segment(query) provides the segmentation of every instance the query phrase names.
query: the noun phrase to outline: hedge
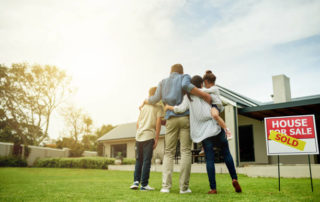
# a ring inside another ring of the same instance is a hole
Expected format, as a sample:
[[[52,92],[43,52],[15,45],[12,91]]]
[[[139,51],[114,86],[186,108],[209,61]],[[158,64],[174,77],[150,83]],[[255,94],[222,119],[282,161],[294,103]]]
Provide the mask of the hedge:
[[[26,167],[27,165],[27,161],[23,159],[17,157],[11,156],[0,156],[0,167]]]
[[[62,168],[83,168],[102,169],[107,169],[109,164],[114,164],[114,159],[112,158],[98,157],[80,157],[78,158],[46,158],[37,160],[34,165],[36,167],[41,167]]]
[[[122,160],[122,164],[125,165],[135,164],[136,160],[135,159],[131,159],[125,158]]]

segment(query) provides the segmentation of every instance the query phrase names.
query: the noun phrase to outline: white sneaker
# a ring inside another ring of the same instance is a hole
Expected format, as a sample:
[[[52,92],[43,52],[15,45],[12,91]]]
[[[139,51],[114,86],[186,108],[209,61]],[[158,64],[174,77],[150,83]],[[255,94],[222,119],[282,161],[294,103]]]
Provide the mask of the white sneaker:
[[[163,188],[159,191],[162,193],[170,193],[170,189],[164,188]]]
[[[140,190],[147,191],[149,191],[156,190],[148,185],[145,186],[141,186]]]
[[[130,189],[138,189],[139,187],[139,183],[140,182],[136,181],[130,186]]]
[[[188,187],[188,189],[184,191],[180,190],[180,194],[185,194],[192,193],[192,192]]]

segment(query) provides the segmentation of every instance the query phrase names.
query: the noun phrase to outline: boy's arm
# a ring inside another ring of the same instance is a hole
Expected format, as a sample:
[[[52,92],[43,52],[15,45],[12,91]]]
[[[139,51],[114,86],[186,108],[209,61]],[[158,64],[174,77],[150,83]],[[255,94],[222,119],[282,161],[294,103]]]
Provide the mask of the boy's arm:
[[[161,128],[161,117],[158,117],[156,123],[156,134],[155,141],[153,147],[154,150],[157,146],[158,141]]]

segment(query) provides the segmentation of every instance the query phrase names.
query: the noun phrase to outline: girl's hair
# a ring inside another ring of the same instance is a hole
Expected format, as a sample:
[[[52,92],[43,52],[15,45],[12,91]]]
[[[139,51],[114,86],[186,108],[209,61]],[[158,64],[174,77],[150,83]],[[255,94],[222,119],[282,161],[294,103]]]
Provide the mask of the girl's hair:
[[[205,81],[205,80],[209,82],[210,83],[216,84],[215,83],[216,79],[216,76],[211,72],[213,71],[207,70],[204,76],[203,77],[203,81]]]

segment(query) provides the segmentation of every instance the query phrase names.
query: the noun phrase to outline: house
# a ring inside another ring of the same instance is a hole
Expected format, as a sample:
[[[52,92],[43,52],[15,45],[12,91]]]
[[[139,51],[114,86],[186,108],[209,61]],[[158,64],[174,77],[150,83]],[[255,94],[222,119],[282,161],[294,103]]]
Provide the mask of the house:
[[[122,157],[135,159],[135,144],[136,126],[136,122],[132,122],[132,123],[121,124],[103,136],[98,139],[98,141],[103,143],[104,147],[103,152],[103,156],[112,157],[116,157],[119,152],[121,152]],[[164,142],[165,128],[166,127],[162,126],[160,132],[157,148],[154,151],[153,157],[158,157],[162,159],[163,158],[164,148]]]
[[[267,156],[265,133],[264,118],[269,117],[299,115],[314,114],[316,118],[317,131],[319,131],[320,120],[320,95],[307,96],[296,98],[291,98],[290,85],[290,79],[284,75],[272,76],[273,84],[273,102],[263,103],[239,94],[223,87],[219,86],[221,98],[226,109],[220,114],[232,132],[234,138],[229,141],[230,150],[235,162],[235,166],[242,166],[247,164],[260,165],[273,164],[277,163],[277,156]],[[121,152],[127,158],[135,158],[135,141],[136,123],[129,123],[120,125],[99,139],[104,145],[104,155],[110,157],[116,156],[117,152]],[[304,164],[308,163],[308,157],[304,155],[296,156],[281,156],[280,163],[289,164]],[[162,127],[158,146],[153,155],[163,158],[164,144],[164,138],[165,128]],[[311,158],[311,163],[320,164],[320,155],[313,155]],[[196,150],[196,143],[192,146]],[[319,141],[319,133],[318,138]]]

